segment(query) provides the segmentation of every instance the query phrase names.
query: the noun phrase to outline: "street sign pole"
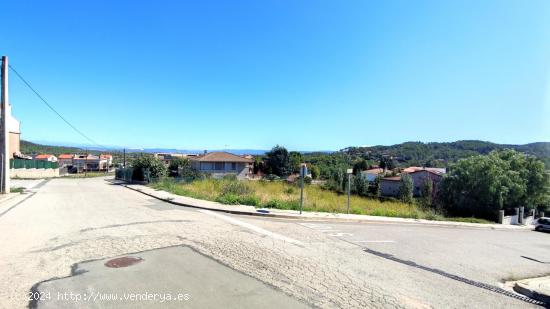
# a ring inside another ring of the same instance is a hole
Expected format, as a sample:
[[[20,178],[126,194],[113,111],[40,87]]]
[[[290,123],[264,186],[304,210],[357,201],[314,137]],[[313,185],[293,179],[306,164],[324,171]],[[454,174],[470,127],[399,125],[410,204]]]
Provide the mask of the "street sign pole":
[[[351,174],[353,173],[353,169],[347,169],[348,178],[347,199],[347,212],[349,215],[350,207],[350,200],[351,182]]]
[[[304,163],[301,164],[300,173],[301,188],[300,201],[300,214],[302,214],[303,206],[303,200],[304,182],[304,178],[307,174],[307,165]]]

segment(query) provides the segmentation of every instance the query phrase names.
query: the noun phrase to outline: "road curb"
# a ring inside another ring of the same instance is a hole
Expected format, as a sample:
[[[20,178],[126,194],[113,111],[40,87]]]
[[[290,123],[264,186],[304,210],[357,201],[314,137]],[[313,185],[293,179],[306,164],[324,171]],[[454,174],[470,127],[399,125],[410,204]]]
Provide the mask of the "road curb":
[[[547,287],[546,289],[540,287],[543,284],[547,284],[545,285],[550,286],[550,277],[539,278],[527,279],[521,280],[515,283],[513,288],[516,292],[524,295],[531,298],[545,303],[550,306],[550,294]]]
[[[301,216],[289,214],[275,213],[268,213],[234,210],[203,206],[193,205],[176,201],[170,198],[161,197],[151,193],[146,192],[138,188],[135,188],[124,182],[119,182],[118,185],[168,203],[179,206],[227,213],[241,215],[246,215],[260,217],[298,220],[317,221],[350,222],[361,223],[361,222],[378,223],[401,224],[437,226],[461,228],[478,228],[498,230],[509,230],[524,231],[531,230],[531,227],[515,226],[498,226],[486,224],[468,223],[464,223],[448,221],[434,221],[414,219],[409,219],[414,221],[404,221],[410,218],[397,218],[376,216],[376,219],[372,218],[345,218],[323,217],[317,217],[307,216],[307,211],[305,216]],[[162,191],[161,192],[169,193],[170,192]],[[402,219],[402,221],[397,219]]]

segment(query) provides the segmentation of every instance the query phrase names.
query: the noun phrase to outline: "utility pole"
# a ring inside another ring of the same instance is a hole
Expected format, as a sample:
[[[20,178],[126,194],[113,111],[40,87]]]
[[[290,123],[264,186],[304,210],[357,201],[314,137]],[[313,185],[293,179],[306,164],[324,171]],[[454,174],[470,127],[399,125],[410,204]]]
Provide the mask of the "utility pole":
[[[9,105],[8,90],[8,56],[2,56],[1,77],[1,98],[0,107],[1,111],[0,116],[0,155],[1,159],[0,176],[0,193],[5,194],[10,192],[10,179],[9,175],[10,171],[9,168],[10,164],[9,145],[9,134],[7,117],[9,116],[8,109]]]
[[[123,168],[126,168],[126,150],[124,147],[123,152]]]

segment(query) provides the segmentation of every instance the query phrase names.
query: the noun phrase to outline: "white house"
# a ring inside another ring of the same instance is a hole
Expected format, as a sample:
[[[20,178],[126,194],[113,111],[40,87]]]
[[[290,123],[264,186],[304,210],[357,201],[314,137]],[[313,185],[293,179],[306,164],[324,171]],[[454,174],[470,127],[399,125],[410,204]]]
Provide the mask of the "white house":
[[[198,171],[211,174],[214,178],[220,178],[226,175],[234,174],[239,179],[247,178],[252,172],[253,159],[225,152],[211,152],[195,157],[190,158],[191,166]]]

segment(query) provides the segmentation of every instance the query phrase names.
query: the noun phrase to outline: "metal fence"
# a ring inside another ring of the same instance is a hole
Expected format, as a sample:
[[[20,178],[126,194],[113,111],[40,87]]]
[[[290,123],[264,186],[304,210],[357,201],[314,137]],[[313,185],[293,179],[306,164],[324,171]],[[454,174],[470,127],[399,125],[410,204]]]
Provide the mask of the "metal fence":
[[[115,171],[115,178],[121,180],[128,181],[126,182],[130,182],[132,181],[133,169],[132,167],[128,167],[126,168],[117,168]]]
[[[13,169],[55,169],[59,167],[58,162],[54,162],[38,160],[34,160],[14,159],[10,159],[10,168]]]

